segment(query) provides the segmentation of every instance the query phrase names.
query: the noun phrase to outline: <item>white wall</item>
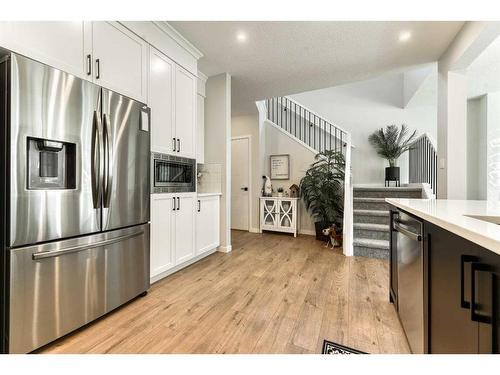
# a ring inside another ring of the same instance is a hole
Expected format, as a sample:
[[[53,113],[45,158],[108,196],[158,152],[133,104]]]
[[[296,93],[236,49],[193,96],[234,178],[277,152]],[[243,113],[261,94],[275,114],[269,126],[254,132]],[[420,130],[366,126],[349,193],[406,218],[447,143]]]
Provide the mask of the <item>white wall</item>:
[[[404,74],[389,75],[370,80],[292,95],[291,97],[352,134],[352,143],[355,147],[352,154],[353,184],[383,184],[385,169],[387,162],[379,157],[368,142],[369,135],[379,128],[392,124],[406,124],[412,129],[417,129],[418,133],[428,133],[436,140],[437,107],[436,98],[437,75],[434,67],[432,73],[425,79],[420,87],[415,93],[405,109],[404,107]],[[407,153],[400,159],[398,164],[401,168],[401,183],[408,183]]]
[[[467,103],[467,199],[478,200],[485,200],[487,196],[487,185],[486,168],[487,148],[486,144],[487,128],[487,117],[486,108],[487,100],[486,95],[478,98],[469,99]]]
[[[250,181],[252,188],[251,206],[250,208],[251,214],[250,227],[250,231],[255,232],[259,231],[259,198],[261,193],[262,181],[262,175],[259,154],[261,145],[260,145],[259,122],[258,113],[254,115],[240,116],[232,117],[231,133],[231,137],[244,136],[250,135],[251,139],[252,171],[251,170],[252,180]],[[258,112],[256,108],[254,112]]]
[[[206,83],[205,116],[205,163],[220,163],[222,166],[222,192],[220,208],[220,233],[221,251],[231,251],[231,234],[230,230],[231,210],[231,78],[228,74],[224,73],[215,76],[209,77]]]
[[[265,130],[266,143],[265,150],[265,157],[266,163],[263,171],[265,175],[270,175],[270,164],[269,166],[270,155],[285,154],[290,154],[290,180],[272,180],[273,189],[276,190],[280,187],[283,187],[285,191],[289,189],[292,184],[300,185],[300,181],[309,167],[313,162],[316,153],[298,143],[292,138],[273,126],[266,123]],[[305,234],[314,234],[314,223],[310,215],[306,210],[302,201],[299,202],[299,232]]]

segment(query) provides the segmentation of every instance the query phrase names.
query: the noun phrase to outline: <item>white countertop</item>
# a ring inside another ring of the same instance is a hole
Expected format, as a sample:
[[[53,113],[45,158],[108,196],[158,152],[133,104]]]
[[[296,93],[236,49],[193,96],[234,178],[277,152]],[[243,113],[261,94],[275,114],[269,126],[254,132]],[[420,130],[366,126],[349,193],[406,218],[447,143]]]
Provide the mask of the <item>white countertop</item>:
[[[500,217],[500,202],[494,202],[474,200],[408,199],[385,198],[387,202],[412,214],[477,244],[490,250],[500,255],[500,225],[499,225],[463,215],[472,215],[496,217]]]
[[[220,196],[223,194],[219,192],[212,192],[210,193],[198,193],[197,196],[199,197],[216,196]]]

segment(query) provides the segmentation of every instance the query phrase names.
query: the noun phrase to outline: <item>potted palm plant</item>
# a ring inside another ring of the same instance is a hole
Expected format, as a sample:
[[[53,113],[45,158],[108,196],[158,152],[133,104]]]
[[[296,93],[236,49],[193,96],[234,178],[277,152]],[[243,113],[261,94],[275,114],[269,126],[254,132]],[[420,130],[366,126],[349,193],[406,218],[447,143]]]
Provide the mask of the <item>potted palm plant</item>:
[[[345,176],[345,160],[344,156],[341,152],[330,150],[326,150],[315,155],[315,161],[306,172],[300,183],[300,195],[304,203],[307,210],[309,210],[315,220],[316,239],[321,240],[329,240],[323,235],[322,230],[329,227],[332,224],[336,224],[338,228],[342,228],[343,210],[344,182]]]
[[[378,155],[388,160],[389,166],[385,170],[385,181],[399,181],[400,171],[399,167],[397,165],[397,159],[405,152],[409,149],[415,138],[416,134],[416,130],[408,137],[409,129],[404,123],[400,128],[395,125],[390,125],[385,128],[381,128],[370,135],[368,139],[370,143],[375,149]]]

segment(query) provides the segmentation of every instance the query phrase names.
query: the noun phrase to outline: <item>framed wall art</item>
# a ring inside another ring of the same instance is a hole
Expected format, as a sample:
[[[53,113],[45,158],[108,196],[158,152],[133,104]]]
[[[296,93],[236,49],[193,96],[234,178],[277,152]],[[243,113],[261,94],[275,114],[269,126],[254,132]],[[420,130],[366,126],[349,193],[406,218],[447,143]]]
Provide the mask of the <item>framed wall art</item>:
[[[270,178],[276,180],[287,180],[290,178],[289,173],[290,171],[289,154],[283,154],[281,155],[270,155]]]

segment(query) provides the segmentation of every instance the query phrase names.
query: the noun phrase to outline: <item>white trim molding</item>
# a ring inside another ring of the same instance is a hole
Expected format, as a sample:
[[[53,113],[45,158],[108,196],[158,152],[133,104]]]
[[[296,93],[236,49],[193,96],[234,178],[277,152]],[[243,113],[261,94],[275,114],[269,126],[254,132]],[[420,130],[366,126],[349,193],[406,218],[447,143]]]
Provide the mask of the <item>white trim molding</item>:
[[[251,135],[243,135],[241,136],[237,136],[231,137],[231,143],[233,140],[248,139],[248,197],[248,231],[251,232],[252,224],[252,200],[253,202],[252,195],[253,191],[252,186],[253,181],[252,176],[252,139]],[[231,144],[231,150],[232,148],[232,142]],[[232,197],[232,191],[231,194]]]
[[[232,245],[228,245],[230,246],[219,246],[217,249],[218,252],[227,253],[231,252],[232,250]]]
[[[183,48],[193,56],[197,60],[203,57],[203,53],[199,50],[191,43],[185,38],[172,26],[168,22],[164,21],[153,21],[153,23],[174,40]]]

